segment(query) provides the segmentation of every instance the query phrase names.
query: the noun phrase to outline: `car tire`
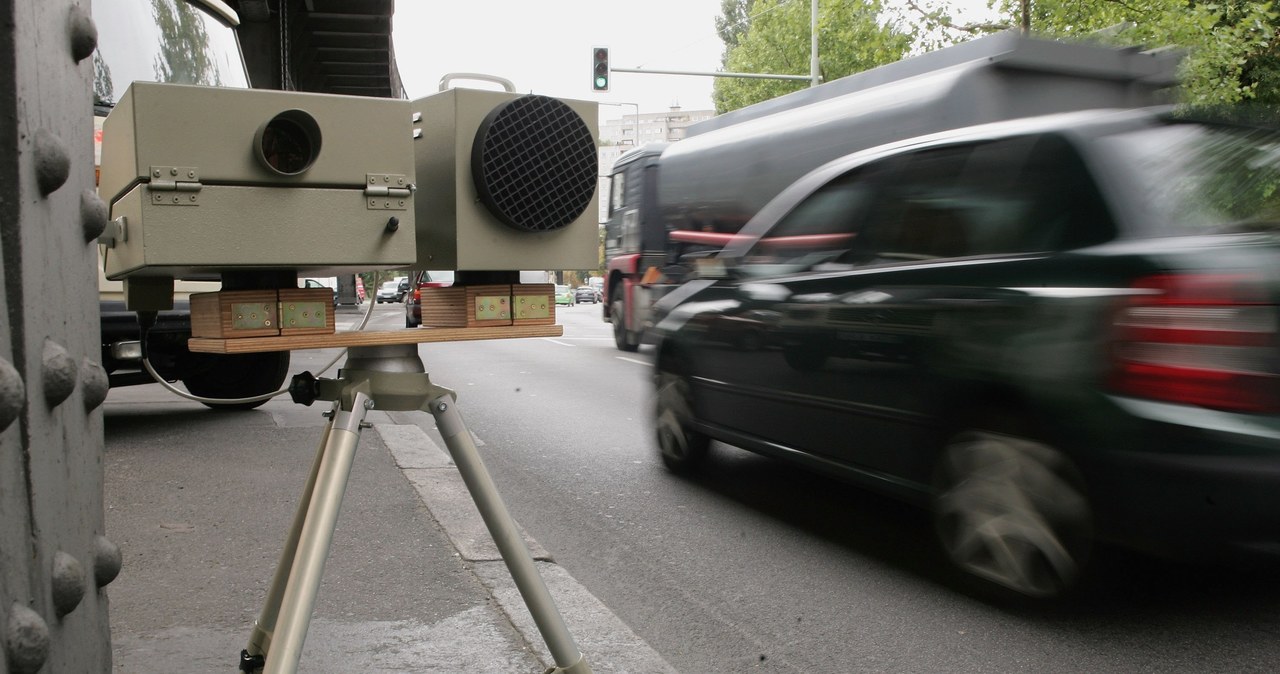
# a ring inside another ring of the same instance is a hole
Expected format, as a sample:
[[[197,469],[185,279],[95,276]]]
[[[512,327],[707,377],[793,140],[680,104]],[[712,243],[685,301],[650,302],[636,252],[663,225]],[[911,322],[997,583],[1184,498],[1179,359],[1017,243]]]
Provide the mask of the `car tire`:
[[[616,299],[611,303],[610,318],[616,347],[620,350],[626,352],[634,352],[638,350],[637,340],[633,339],[632,332],[625,328],[624,304],[621,299]]]
[[[696,471],[705,463],[710,444],[710,438],[693,428],[691,389],[687,378],[673,373],[659,371],[655,409],[655,426],[658,451],[665,466],[674,473],[687,474]]]
[[[1068,457],[1044,442],[1008,429],[1010,425],[987,423],[956,433],[943,448],[934,472],[933,521],[938,543],[953,565],[975,579],[1021,597],[1043,600],[1060,598],[1078,587],[1093,547],[1092,513],[1080,474]]]
[[[284,351],[246,354],[218,354],[192,353],[184,359],[182,382],[189,392],[199,397],[215,399],[233,399],[254,397],[280,390],[289,371],[290,353]],[[266,400],[256,402],[228,404],[202,403],[209,407],[220,410],[248,410],[262,405]]]

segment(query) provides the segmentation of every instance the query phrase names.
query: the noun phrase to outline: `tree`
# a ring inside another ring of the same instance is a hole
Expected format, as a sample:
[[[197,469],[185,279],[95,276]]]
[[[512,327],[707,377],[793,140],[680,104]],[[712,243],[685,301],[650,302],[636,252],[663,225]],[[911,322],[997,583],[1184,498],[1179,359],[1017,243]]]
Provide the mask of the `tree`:
[[[738,45],[742,36],[746,33],[749,28],[754,0],[722,0],[722,13],[715,21],[716,31],[726,48],[722,57],[722,65],[727,63],[729,52]]]
[[[1182,101],[1193,104],[1230,104],[1254,98],[1280,102],[1280,56],[1275,53],[1274,35],[1277,20],[1268,3],[1256,0],[1225,0],[1210,3],[1180,0],[993,0],[993,8],[998,11],[999,20],[980,24],[965,24],[953,20],[954,9],[947,1],[923,5],[923,0],[907,0],[921,34],[942,35],[938,43],[961,41],[970,36],[1014,27],[1045,37],[1099,41],[1121,46],[1184,49],[1187,54],[1181,69]]]
[[[725,70],[735,72],[803,75],[808,73],[810,64],[810,3],[793,0],[724,0],[724,23],[717,21],[717,28],[724,40],[730,27],[730,7],[735,11],[749,7],[752,12],[746,19],[746,30],[733,36],[737,41],[732,46],[726,38]],[[820,0],[818,27],[820,60],[819,72],[825,82],[901,59],[912,46],[912,35],[896,28],[884,19],[880,0]],[[758,79],[718,78],[714,86],[713,96],[718,112],[722,113],[795,91],[808,85],[795,81]],[[744,21],[738,20],[733,26],[741,27]]]

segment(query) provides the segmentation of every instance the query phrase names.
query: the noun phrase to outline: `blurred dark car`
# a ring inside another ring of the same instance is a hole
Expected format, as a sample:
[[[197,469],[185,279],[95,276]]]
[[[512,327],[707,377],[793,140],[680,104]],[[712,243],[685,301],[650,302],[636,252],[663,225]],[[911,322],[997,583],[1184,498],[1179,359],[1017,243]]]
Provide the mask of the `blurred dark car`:
[[[1162,110],[1077,113],[975,127],[850,155],[802,178],[765,208],[722,255],[724,273],[689,282],[661,301],[656,329],[656,432],[663,460],[673,471],[689,470],[704,462],[711,439],[800,464],[930,508],[941,547],[955,564],[990,588],[1046,599],[1073,588],[1100,542],[1170,556],[1216,559],[1254,552],[1273,560],[1280,547],[1280,132],[1179,119]]]
[[[598,302],[599,298],[596,291],[592,288],[588,286],[581,286],[576,288],[574,296],[575,302],[580,303],[586,302],[594,304]]]
[[[408,289],[404,295],[406,323],[407,328],[419,327],[422,321],[421,314],[422,303],[421,292],[423,288],[452,286],[456,273],[452,271],[421,271],[413,274],[408,281]]]

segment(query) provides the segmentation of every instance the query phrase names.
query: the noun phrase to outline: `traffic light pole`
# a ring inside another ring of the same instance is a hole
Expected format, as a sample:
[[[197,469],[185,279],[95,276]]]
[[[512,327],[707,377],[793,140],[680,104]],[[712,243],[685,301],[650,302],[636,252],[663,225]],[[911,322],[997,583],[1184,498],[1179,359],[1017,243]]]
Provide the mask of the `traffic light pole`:
[[[656,74],[721,77],[753,79],[768,79],[802,81],[820,81],[821,77],[815,78],[808,75],[791,75],[744,73],[717,71],[689,71],[624,68],[610,68],[612,72]]]
[[[593,87],[596,91],[609,91],[609,75],[613,72],[718,77],[753,79],[767,79],[811,82],[809,86],[818,86],[822,81],[819,71],[818,44],[818,0],[811,0],[810,24],[811,50],[810,61],[811,71],[810,75],[791,75],[727,72],[664,70],[632,68],[613,68],[608,65],[608,47],[593,47],[594,71],[595,83]]]

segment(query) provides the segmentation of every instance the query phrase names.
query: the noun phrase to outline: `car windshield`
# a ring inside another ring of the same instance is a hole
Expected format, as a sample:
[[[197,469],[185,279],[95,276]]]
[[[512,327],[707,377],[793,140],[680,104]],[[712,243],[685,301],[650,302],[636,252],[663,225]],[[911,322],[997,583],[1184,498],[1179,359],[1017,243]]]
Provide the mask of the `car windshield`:
[[[141,81],[244,88],[249,85],[234,29],[184,0],[94,0],[93,13],[98,30],[98,45],[93,57],[95,105],[111,108],[132,81]]]
[[[1247,231],[1253,229],[1275,229],[1280,223],[1280,131],[1275,130],[1188,123],[1177,123],[1108,137],[1104,142],[1127,166],[1127,173],[1137,181],[1144,199],[1143,206],[1156,215],[1153,219],[1161,235],[1203,234],[1227,231]]]

